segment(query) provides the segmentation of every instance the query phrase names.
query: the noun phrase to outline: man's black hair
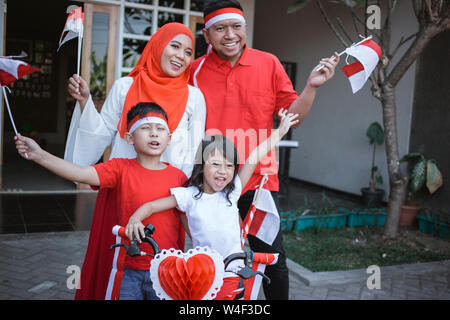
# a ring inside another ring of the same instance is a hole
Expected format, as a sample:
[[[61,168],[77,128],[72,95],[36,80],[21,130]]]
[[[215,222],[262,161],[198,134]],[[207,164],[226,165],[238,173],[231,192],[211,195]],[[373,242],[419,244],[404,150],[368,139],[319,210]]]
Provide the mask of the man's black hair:
[[[236,0],[205,0],[204,5],[203,13],[204,17],[205,17],[212,12],[220,9],[227,8],[236,8],[242,11],[243,11],[243,9],[239,2]]]
[[[140,102],[131,108],[127,114],[127,126],[130,126],[129,125],[133,119],[137,116],[139,116],[139,118],[143,118],[148,112],[154,112],[163,115],[163,116],[167,122],[168,121],[168,117],[165,111],[157,104],[153,102]]]

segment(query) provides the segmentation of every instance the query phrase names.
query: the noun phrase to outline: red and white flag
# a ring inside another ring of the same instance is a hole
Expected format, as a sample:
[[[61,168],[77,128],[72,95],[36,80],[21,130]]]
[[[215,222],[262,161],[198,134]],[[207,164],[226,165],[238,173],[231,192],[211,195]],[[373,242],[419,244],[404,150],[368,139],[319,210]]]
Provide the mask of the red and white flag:
[[[352,56],[358,60],[357,62],[349,64],[343,67],[342,70],[345,73],[349,80],[352,88],[353,94],[360,90],[368,79],[378,63],[378,62],[381,57],[381,48],[372,40],[369,39],[356,45],[350,47],[345,50],[345,53]]]
[[[84,26],[83,28],[84,20],[84,14],[81,7],[77,7],[79,8],[72,10],[68,16],[62,33],[60,38],[58,51],[62,45],[66,42],[74,38],[78,37],[82,38],[83,34]]]
[[[270,245],[272,245],[278,233],[280,224],[280,220],[278,212],[275,203],[271,194],[269,190],[262,188],[260,194],[258,201],[252,205],[249,211],[249,214],[253,214],[253,218],[248,229],[248,233],[256,237]]]
[[[262,187],[267,180],[267,176],[263,176],[259,190],[255,194],[252,204],[242,224],[241,237],[241,246],[243,247],[248,233],[254,236],[270,245],[272,245],[279,231],[280,225],[280,218],[277,208],[270,191]],[[244,282],[245,287],[244,300],[256,300],[259,292],[262,280],[260,276],[256,276],[249,279]],[[252,266],[252,270],[264,273],[266,265],[276,264],[278,259],[278,254],[261,254],[270,260],[264,262],[255,260]]]
[[[84,26],[84,14],[81,7],[79,7],[73,10],[72,10],[68,17],[64,28],[60,38],[58,50],[59,52],[60,47],[66,42],[74,38],[78,37],[78,43],[77,64],[77,75],[81,74],[80,73],[81,50],[83,33],[84,29],[83,24]]]
[[[41,71],[41,69],[33,67],[25,62],[18,60],[10,59],[7,57],[0,57],[0,82],[2,89],[2,93],[5,99],[5,102],[10,119],[16,136],[18,133],[13,117],[7,96],[5,88],[10,89],[6,86],[16,81],[25,76],[35,72]],[[24,155],[28,158],[27,154]]]
[[[0,57],[0,82],[1,86],[6,86],[16,81],[25,76],[38,71],[41,71],[41,69],[32,66],[20,60],[9,59],[5,57]]]

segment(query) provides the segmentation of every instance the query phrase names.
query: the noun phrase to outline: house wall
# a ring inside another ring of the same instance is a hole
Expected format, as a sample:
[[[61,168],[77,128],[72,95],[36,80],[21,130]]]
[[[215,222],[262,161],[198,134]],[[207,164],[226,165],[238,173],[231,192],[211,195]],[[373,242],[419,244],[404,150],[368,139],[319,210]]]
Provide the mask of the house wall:
[[[247,26],[247,43],[249,47],[253,47],[254,24],[255,16],[255,0],[241,0],[239,1],[244,11],[244,15],[246,20]]]
[[[360,187],[368,187],[372,153],[372,148],[365,134],[368,125],[375,121],[382,123],[382,112],[380,102],[371,95],[369,82],[360,91],[353,95],[348,80],[340,69],[345,63],[345,56],[342,55],[340,64],[333,79],[328,82],[319,89],[311,111],[300,127],[294,131],[293,139],[300,141],[300,147],[291,153],[290,176],[298,179],[349,193],[360,194]],[[344,49],[324,20],[317,6],[312,1],[301,11],[287,15],[287,9],[293,0],[259,0],[255,9],[254,48],[270,52],[277,55],[279,59],[297,63],[297,84],[296,89],[299,94],[304,87],[311,71],[318,63],[321,58],[329,56],[335,51],[339,52]],[[400,156],[408,152],[415,71],[415,63],[404,76],[397,87],[397,118]],[[417,30],[417,24],[409,2],[400,2],[394,17],[392,43],[396,46],[401,36],[408,36]],[[339,16],[350,31],[354,30],[350,15],[343,6],[327,2],[322,2],[333,21]],[[376,163],[383,177],[384,182],[382,186],[387,192],[389,187],[384,144],[376,151]],[[402,48],[396,56],[402,55],[406,48]],[[360,41],[354,32],[354,41]]]
[[[450,223],[450,189],[447,184],[450,176],[450,132],[449,128],[450,118],[450,110],[449,106],[450,98],[450,80],[449,76],[450,70],[450,61],[447,56],[450,51],[450,30],[435,37],[431,41],[418,60],[417,75],[415,90],[413,117],[412,122],[410,152],[420,152],[428,159],[434,159],[443,176],[444,185],[431,196],[426,188],[417,194],[417,200],[426,207],[432,210],[432,215],[446,215]]]

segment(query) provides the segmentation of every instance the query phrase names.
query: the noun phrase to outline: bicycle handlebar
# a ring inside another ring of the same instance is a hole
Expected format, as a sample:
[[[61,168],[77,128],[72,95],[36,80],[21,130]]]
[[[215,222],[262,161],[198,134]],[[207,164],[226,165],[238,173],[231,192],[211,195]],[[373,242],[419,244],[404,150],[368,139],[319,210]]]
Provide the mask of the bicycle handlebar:
[[[151,237],[155,231],[155,227],[151,224],[145,225],[144,232],[145,236],[143,241],[149,243],[153,250],[154,255],[141,251],[138,246],[138,242],[134,236],[134,234],[129,246],[123,243],[119,244],[114,244],[110,246],[110,249],[121,246],[125,247],[127,254],[133,257],[146,255],[153,256],[157,254],[161,251],[156,241]],[[125,233],[125,228],[117,225],[113,229],[113,234],[114,234],[128,240],[128,238]]]
[[[262,253],[250,251],[248,252],[241,252],[230,255],[224,259],[225,270],[232,261],[240,259],[244,260],[245,266],[235,273],[244,279],[248,279],[256,275],[260,274],[269,285],[270,283],[270,278],[263,273],[259,271],[252,271],[252,263],[254,262],[267,265],[275,264],[278,259],[278,254]]]
[[[251,267],[253,262],[268,265],[275,264],[278,259],[278,254],[264,253],[250,251],[248,252],[241,252],[230,255],[224,259],[225,270],[232,261],[240,259],[244,260],[245,266],[235,273],[244,279],[248,279],[258,274],[262,276],[270,284],[270,280],[266,275],[259,271],[254,272]],[[127,254],[133,257],[146,255],[153,256],[161,252],[160,248],[152,236],[155,231],[155,227],[149,223],[144,229],[145,236],[143,241],[149,243],[153,250],[154,255],[149,254],[144,252],[139,249],[137,241],[134,234],[129,246],[123,243],[111,245],[110,249],[117,247],[125,247]],[[125,228],[120,226],[116,226],[112,229],[114,234],[128,240],[128,238],[125,233]]]

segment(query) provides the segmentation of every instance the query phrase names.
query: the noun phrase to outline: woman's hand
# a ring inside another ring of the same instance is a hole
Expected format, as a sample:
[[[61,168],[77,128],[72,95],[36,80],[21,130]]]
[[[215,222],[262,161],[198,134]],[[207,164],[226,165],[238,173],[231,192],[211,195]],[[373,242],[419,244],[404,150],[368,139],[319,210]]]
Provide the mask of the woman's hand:
[[[81,111],[83,111],[85,105],[90,95],[90,93],[88,85],[86,81],[78,75],[74,74],[73,76],[69,78],[68,82],[67,91],[70,95],[80,103]]]
[[[125,228],[125,233],[127,237],[131,240],[133,239],[133,235],[135,236],[137,241],[140,243],[142,242],[141,237],[142,235],[142,238],[145,238],[144,226],[139,218],[136,217],[136,214],[135,214],[131,216],[127,225]]]
[[[288,111],[284,109],[281,109],[278,113],[281,119],[281,120],[280,124],[278,128],[281,138],[282,137],[288,132],[290,128],[299,122],[299,120],[297,119],[299,115],[295,113],[288,113]]]
[[[16,148],[19,154],[24,158],[35,161],[38,160],[41,155],[42,150],[38,144],[32,139],[22,136],[19,133],[18,135],[14,137]]]

